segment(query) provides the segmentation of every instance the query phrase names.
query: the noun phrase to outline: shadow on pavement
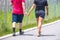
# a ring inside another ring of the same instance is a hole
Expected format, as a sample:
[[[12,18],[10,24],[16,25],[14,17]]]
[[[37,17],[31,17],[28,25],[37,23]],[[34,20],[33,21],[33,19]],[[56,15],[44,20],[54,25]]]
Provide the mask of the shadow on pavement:
[[[49,34],[43,35],[43,34],[40,36],[57,36],[55,35]]]
[[[57,35],[49,34],[44,34],[46,35],[42,34],[41,33],[41,37],[48,36],[55,36]],[[24,34],[22,35],[16,35],[19,36],[37,36],[33,34]]]

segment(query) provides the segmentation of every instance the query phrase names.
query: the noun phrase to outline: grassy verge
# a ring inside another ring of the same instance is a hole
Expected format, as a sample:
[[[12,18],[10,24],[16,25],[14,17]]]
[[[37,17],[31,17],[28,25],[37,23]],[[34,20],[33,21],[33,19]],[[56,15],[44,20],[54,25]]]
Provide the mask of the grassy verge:
[[[0,32],[0,36],[6,35],[12,33],[12,29],[7,30],[9,29],[7,27],[6,31],[4,31]],[[48,20],[44,20],[43,24],[49,23],[57,20],[60,20],[60,17],[56,17],[58,18],[53,18]],[[36,23],[31,23],[33,24],[30,24],[23,26],[23,30],[30,28],[37,26]],[[18,30],[17,29],[17,31],[18,31]]]
[[[2,12],[0,12],[0,36],[2,36],[12,33],[12,16],[11,12],[12,11],[6,13],[6,27],[5,29],[4,22],[5,18],[4,17],[4,13]],[[57,4],[56,15],[57,18],[53,18],[55,17],[54,14],[54,6],[53,5],[49,5],[49,16],[47,16],[49,17],[45,16],[45,19],[43,23],[44,24],[49,23],[60,19],[59,15],[60,16],[59,12],[60,14],[59,9],[60,11],[60,3],[58,6]],[[36,21],[34,10],[33,10],[28,18],[28,21],[27,21],[26,21],[26,17],[24,17],[23,22],[23,30],[37,26]],[[17,27],[16,31],[18,31],[18,27]],[[29,23],[27,24],[26,22],[27,22]],[[51,6],[52,6],[52,7],[51,8]]]
[[[43,23],[44,24],[56,21],[56,20],[60,20],[60,17],[56,18],[53,18],[48,20],[44,20]],[[23,27],[24,30],[30,28],[37,26],[37,24],[35,23],[31,24],[29,24]]]

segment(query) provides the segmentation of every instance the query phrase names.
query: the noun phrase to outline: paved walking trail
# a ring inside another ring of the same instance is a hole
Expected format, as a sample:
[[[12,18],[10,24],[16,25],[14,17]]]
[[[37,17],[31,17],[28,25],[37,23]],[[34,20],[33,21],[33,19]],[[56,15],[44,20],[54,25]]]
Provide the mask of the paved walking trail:
[[[56,22],[52,24],[47,25],[42,27],[42,33],[40,34],[43,34],[39,37],[36,36],[36,31],[37,29],[36,28],[29,31],[27,31],[23,34],[25,35],[21,35],[17,34],[18,35],[14,37],[12,36],[2,39],[0,40],[60,40],[60,21]]]

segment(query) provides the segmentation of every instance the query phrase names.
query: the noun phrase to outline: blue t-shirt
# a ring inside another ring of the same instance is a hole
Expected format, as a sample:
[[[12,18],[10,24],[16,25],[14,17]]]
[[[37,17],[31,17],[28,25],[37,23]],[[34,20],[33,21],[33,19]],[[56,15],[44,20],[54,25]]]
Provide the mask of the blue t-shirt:
[[[45,6],[48,6],[47,0],[34,0],[34,4],[36,5],[36,9],[34,10],[38,11],[36,10],[41,10],[45,11]]]

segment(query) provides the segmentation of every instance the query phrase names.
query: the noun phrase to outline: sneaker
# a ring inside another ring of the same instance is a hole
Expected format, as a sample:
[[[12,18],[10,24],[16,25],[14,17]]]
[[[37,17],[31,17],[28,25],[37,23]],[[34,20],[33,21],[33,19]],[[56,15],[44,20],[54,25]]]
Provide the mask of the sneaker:
[[[42,34],[38,34],[37,37],[40,37],[41,35]]]
[[[23,35],[24,33],[25,32],[20,32],[20,35]]]
[[[41,32],[39,32],[37,36],[38,37],[40,37],[41,36]]]
[[[13,34],[13,36],[16,36],[16,34]]]

